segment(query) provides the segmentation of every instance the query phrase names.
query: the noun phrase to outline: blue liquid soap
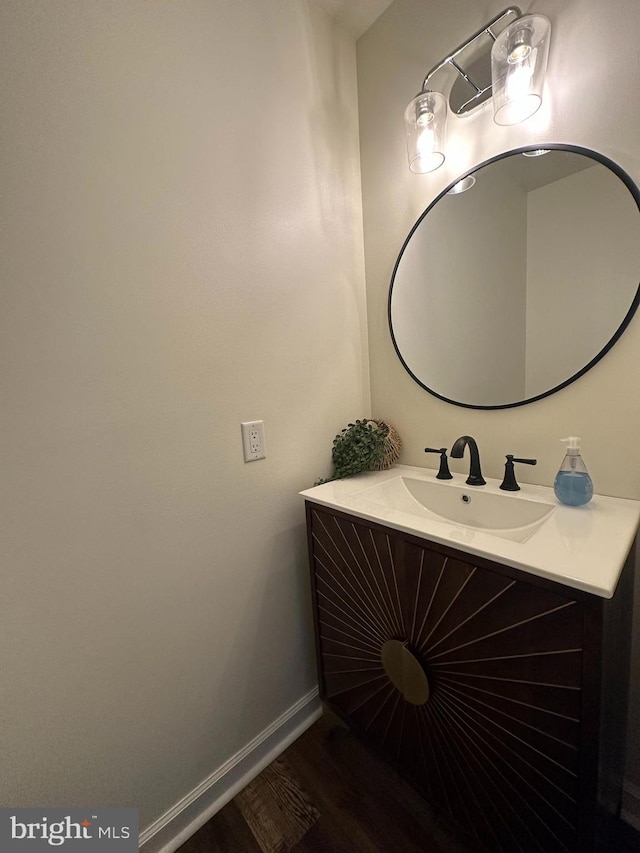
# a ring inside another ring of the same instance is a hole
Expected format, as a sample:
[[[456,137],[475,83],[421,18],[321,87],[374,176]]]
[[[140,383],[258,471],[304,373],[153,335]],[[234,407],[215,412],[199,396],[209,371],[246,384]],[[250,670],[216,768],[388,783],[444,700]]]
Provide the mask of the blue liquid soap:
[[[593,484],[590,475],[586,471],[564,470],[560,470],[556,476],[554,484],[554,491],[556,496],[560,502],[566,505],[575,507],[584,505],[590,501],[593,495]]]
[[[563,462],[556,476],[554,484],[554,491],[556,496],[561,503],[574,507],[582,506],[589,502],[593,495],[593,483],[580,454],[580,439],[576,436],[572,436],[560,440],[568,445]]]

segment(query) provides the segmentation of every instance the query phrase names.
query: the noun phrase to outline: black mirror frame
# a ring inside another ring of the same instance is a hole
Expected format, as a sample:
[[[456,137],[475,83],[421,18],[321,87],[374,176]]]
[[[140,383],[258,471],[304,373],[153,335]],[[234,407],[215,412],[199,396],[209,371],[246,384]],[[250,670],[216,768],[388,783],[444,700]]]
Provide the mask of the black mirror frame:
[[[631,177],[615,162],[599,152],[580,146],[570,144],[546,143],[526,146],[506,151],[478,164],[452,181],[426,208],[412,227],[402,246],[394,266],[389,289],[388,304],[388,324],[392,342],[397,356],[405,369],[416,383],[430,394],[443,401],[464,408],[484,410],[496,410],[513,408],[529,404],[554,394],[574,382],[586,373],[608,353],[625,331],[640,304],[640,282],[630,307],[617,330],[597,355],[582,368],[563,382],[542,393],[520,401],[495,405],[483,405],[466,403],[451,399],[428,387],[414,374],[401,355],[393,330],[391,311],[392,296],[397,270],[405,250],[415,231],[435,205],[461,180],[490,164],[514,155],[542,149],[566,151],[583,155],[600,163],[609,169],[624,183],[634,199],[640,214],[640,190]]]

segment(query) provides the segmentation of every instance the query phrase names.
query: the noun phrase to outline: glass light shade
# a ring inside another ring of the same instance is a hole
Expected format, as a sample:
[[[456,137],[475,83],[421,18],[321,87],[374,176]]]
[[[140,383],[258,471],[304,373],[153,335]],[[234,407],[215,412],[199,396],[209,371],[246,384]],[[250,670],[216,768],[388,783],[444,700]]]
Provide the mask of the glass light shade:
[[[405,111],[405,127],[409,167],[413,173],[427,173],[433,171],[443,164],[445,159],[444,148],[445,144],[447,113],[447,103],[445,97],[437,92],[425,92],[420,94],[410,102]]]
[[[518,19],[503,31],[496,40],[491,50],[492,84],[494,111],[494,121],[500,125],[513,125],[525,120],[535,113],[542,103],[543,90],[548,57],[550,37],[550,22],[546,17],[539,15],[527,15]]]

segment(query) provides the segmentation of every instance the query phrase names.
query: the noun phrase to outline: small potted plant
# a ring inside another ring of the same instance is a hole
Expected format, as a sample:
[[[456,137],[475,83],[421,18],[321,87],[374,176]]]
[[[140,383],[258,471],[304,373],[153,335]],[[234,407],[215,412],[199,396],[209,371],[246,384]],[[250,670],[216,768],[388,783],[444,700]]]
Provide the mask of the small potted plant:
[[[366,471],[390,468],[399,457],[401,442],[398,434],[395,429],[380,419],[365,419],[350,423],[334,438],[332,450],[332,459],[335,471],[331,477],[316,481],[317,485],[346,477]]]

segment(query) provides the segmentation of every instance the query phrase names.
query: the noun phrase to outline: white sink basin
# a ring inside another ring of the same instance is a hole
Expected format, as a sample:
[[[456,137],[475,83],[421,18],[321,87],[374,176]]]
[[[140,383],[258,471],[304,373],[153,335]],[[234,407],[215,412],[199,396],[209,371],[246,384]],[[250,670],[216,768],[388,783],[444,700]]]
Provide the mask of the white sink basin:
[[[608,598],[612,596],[640,522],[640,502],[600,495],[583,507],[570,507],[558,504],[552,489],[544,486],[521,483],[521,491],[511,493],[500,490],[500,480],[487,478],[485,487],[468,487],[464,475],[454,473],[451,481],[437,481],[434,470],[397,464],[392,469],[361,474],[306,489],[301,494],[308,502],[330,508],[475,555],[588,592]]]
[[[557,507],[555,503],[528,499],[517,493],[483,491],[483,487],[469,487],[444,481],[431,481],[405,476],[399,476],[357,493],[358,498],[402,512],[482,530],[495,535],[521,542],[530,537]]]

